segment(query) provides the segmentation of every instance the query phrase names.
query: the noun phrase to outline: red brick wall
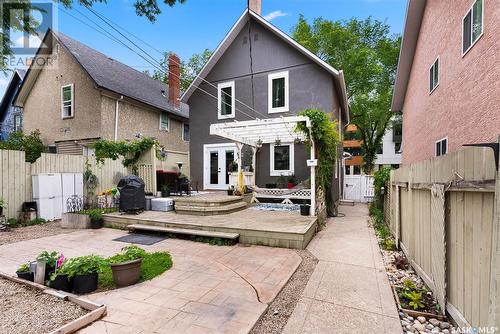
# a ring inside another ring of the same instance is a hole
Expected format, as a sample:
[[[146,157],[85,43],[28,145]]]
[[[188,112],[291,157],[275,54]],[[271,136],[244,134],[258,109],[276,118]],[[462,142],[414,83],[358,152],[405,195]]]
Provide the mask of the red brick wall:
[[[459,150],[463,144],[496,141],[500,132],[500,8],[498,0],[483,0],[484,8],[484,17],[483,34],[472,48],[462,58],[462,20],[475,0],[428,0],[423,19],[403,109],[403,163],[408,164],[435,156],[435,141],[448,136],[448,152]],[[429,69],[439,55],[439,86],[429,95]]]

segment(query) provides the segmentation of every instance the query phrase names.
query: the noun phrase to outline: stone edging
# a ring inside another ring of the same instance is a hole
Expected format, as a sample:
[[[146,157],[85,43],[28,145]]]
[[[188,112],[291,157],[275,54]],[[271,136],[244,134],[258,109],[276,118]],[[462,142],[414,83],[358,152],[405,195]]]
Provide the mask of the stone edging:
[[[84,309],[90,311],[90,312],[74,320],[51,332],[50,334],[61,334],[72,333],[89,325],[106,315],[107,309],[104,304],[98,304],[80,297],[79,296],[61,291],[55,290],[46,286],[12,276],[2,272],[0,272],[0,277],[10,281],[29,286],[35,289],[40,290],[44,293],[51,295],[63,300],[71,302],[78,305]]]

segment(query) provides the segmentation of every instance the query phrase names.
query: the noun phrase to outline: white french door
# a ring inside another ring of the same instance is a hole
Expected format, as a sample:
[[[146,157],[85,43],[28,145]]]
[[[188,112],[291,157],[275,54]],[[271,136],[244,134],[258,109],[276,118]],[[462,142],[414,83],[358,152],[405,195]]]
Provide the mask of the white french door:
[[[225,143],[223,144],[208,144],[204,145],[204,189],[224,190],[228,188],[229,184],[229,173],[228,167],[232,162],[236,160],[236,144]]]

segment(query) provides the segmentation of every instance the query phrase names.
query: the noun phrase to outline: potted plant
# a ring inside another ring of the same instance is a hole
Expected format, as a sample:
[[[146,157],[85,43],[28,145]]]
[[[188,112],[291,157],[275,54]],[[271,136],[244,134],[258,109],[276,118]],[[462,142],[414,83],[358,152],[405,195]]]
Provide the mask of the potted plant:
[[[87,255],[66,260],[62,265],[61,270],[68,275],[70,279],[73,278],[73,292],[77,294],[83,294],[92,292],[96,290],[98,285],[98,273],[102,270],[100,269],[108,263],[101,257],[94,255]]]
[[[45,264],[45,275],[44,279],[45,281],[49,280],[51,274],[54,272],[59,255],[57,251],[47,252],[49,251],[43,251],[36,257],[37,265],[37,270],[39,270],[39,266],[43,263]]]
[[[164,184],[165,185],[162,185],[161,189],[161,193],[162,197],[170,197],[171,193],[170,189],[168,185]]]
[[[297,180],[293,174],[288,177],[287,188],[290,189],[294,188],[297,184]]]
[[[65,259],[64,255],[61,254],[56,263],[56,267],[54,272],[50,275],[50,279],[48,284],[51,288],[68,292],[72,292],[71,282],[68,273],[65,272],[65,267],[63,266]]]
[[[119,287],[129,286],[138,282],[141,274],[141,263],[146,254],[146,250],[134,245],[130,245],[122,248],[122,252],[108,259],[112,270],[113,278],[115,285]]]
[[[285,188],[287,183],[287,179],[284,175],[280,175],[277,180],[277,184],[279,188]]]
[[[232,185],[228,187],[227,194],[230,196],[232,196],[234,192],[234,186]]]
[[[0,198],[0,216],[4,215],[3,214],[3,209],[5,208],[6,210],[7,206],[7,202],[1,197]]]
[[[93,229],[99,229],[103,227],[103,223],[102,212],[99,210],[93,210],[89,212],[90,222],[90,227]]]
[[[34,282],[34,273],[30,271],[29,263],[24,263],[26,264],[22,264],[16,271],[17,277],[23,279]]]
[[[310,212],[310,206],[305,200],[304,203],[300,205],[300,214],[303,216],[309,216]]]

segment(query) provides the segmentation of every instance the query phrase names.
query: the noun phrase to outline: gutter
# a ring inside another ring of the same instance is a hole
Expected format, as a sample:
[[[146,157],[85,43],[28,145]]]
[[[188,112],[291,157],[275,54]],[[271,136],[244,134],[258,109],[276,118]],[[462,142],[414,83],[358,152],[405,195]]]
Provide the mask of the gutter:
[[[119,99],[116,99],[115,108],[115,122],[114,137],[114,141],[116,142],[118,138],[118,132],[119,114],[119,101],[122,101],[124,97],[121,95]]]

